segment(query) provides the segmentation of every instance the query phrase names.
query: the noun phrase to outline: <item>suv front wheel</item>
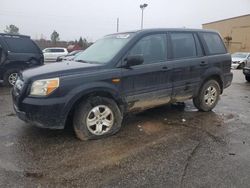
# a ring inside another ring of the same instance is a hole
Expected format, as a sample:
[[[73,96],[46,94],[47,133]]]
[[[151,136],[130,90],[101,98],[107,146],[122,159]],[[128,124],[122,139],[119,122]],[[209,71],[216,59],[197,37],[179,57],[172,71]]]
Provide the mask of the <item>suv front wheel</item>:
[[[99,139],[114,134],[120,130],[121,126],[122,119],[122,115],[119,108],[115,102],[111,99],[104,97],[91,97],[80,104],[75,110],[74,120],[73,124],[76,135],[80,140]]]
[[[9,69],[9,70],[5,72],[4,77],[4,85],[7,86],[14,86],[15,83],[18,77],[18,74],[20,70],[16,68],[12,68],[14,69]]]
[[[198,96],[194,97],[193,100],[194,106],[201,111],[208,112],[206,111],[211,111],[216,105],[218,102],[221,91],[219,84],[216,80],[210,80],[206,82],[205,82],[200,89]]]

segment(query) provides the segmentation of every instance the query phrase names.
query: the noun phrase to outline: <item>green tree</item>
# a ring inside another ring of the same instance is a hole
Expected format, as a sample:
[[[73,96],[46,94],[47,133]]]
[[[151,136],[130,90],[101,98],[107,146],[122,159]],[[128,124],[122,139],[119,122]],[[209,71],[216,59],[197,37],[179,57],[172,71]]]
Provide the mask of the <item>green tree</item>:
[[[51,35],[51,40],[53,44],[55,44],[60,40],[59,35],[59,33],[54,30],[52,34]]]
[[[88,42],[86,38],[84,38],[83,41],[83,49],[84,49],[88,48],[89,44],[88,46]]]
[[[81,36],[79,40],[77,43],[82,49],[85,49],[89,47],[89,44],[86,38],[83,39]]]
[[[82,49],[84,47],[84,43],[82,38],[81,36],[78,42],[78,44]]]
[[[12,24],[10,25],[5,27],[7,28],[3,31],[6,33],[11,34],[19,34],[19,28],[16,26]]]

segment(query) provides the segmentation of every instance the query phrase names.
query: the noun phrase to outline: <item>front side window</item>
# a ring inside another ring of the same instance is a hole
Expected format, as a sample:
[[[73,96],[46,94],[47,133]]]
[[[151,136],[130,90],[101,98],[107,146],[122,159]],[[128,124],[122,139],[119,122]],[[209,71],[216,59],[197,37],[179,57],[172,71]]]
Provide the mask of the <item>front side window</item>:
[[[44,52],[46,53],[50,53],[51,51],[51,49],[45,49]]]
[[[113,59],[118,52],[125,46],[132,37],[134,33],[126,33],[124,34],[118,34],[107,36],[97,41],[92,45],[84,51],[75,57],[74,61],[96,63],[103,64],[108,62]]]
[[[172,33],[170,34],[171,38],[172,47],[173,57],[175,59],[184,58],[195,57],[196,55],[196,46],[194,37],[192,33]]]
[[[203,33],[201,34],[203,38],[206,43],[208,50],[209,54],[211,55],[218,54],[222,54],[226,53],[226,50],[224,45],[223,42],[218,34],[214,33]]]
[[[147,36],[143,38],[138,42],[135,45],[131,50],[129,53],[129,55],[133,56],[134,55],[142,55],[144,59],[144,63],[142,64],[147,64],[166,61],[167,57],[167,43],[166,34],[157,34],[153,35]]]

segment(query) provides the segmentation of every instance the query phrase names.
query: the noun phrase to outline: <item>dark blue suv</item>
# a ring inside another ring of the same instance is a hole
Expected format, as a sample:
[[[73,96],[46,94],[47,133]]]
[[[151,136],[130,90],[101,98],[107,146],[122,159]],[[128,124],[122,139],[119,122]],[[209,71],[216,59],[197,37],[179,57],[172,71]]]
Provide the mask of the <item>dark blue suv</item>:
[[[29,36],[22,35],[6,34],[0,33],[0,84],[2,81],[4,85],[9,86],[13,86],[15,83],[17,79],[19,71],[30,68],[31,67],[39,66],[44,64],[44,59],[43,54],[39,47],[36,44]]]
[[[215,107],[224,89],[230,85],[232,80],[231,65],[231,56],[227,51],[218,32],[207,30],[173,29],[150,29],[131,32],[121,33],[109,35],[97,41],[90,47],[79,55],[72,61],[46,65],[24,71],[19,77],[12,92],[15,111],[20,119],[40,127],[54,129],[60,129],[64,128],[66,121],[71,119],[77,137],[82,140],[101,138],[116,133],[121,127],[124,114],[131,112],[136,112],[151,108],[169,103],[182,102],[189,99],[193,99],[194,105],[201,111],[210,111]]]

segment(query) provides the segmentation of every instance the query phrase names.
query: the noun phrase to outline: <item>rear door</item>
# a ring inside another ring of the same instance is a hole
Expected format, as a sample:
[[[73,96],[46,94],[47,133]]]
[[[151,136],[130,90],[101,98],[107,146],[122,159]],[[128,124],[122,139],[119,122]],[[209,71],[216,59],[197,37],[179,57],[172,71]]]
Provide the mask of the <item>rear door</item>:
[[[62,48],[54,48],[56,49],[52,49],[53,54],[52,55],[53,59],[56,60],[57,58],[58,57],[64,55],[68,54],[67,53],[66,50]]]
[[[178,102],[184,101],[192,97],[196,89],[199,85],[200,80],[200,76],[205,69],[208,65],[205,57],[204,56],[204,51],[201,46],[200,40],[195,32],[170,32],[169,36],[171,43],[171,53],[170,57],[171,61],[174,65],[173,70],[173,101],[180,101]]]
[[[141,65],[134,66],[129,69],[123,68],[122,71],[122,93],[125,98],[128,105],[129,110],[133,111],[145,109],[167,103],[171,100],[172,89],[171,72],[172,67],[167,61],[167,36],[165,32],[160,34],[154,34],[141,38],[132,48],[128,54],[129,55],[143,55],[144,63]]]

